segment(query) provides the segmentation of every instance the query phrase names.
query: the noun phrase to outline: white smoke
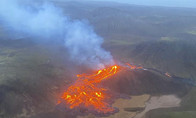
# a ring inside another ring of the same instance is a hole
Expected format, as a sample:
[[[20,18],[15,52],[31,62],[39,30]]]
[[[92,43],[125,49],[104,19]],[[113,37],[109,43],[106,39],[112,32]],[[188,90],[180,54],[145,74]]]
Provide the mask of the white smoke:
[[[15,31],[34,36],[43,38],[44,39],[50,39],[56,37],[64,39],[65,45],[70,55],[70,59],[76,63],[81,65],[85,65],[95,69],[103,67],[104,65],[113,64],[113,59],[110,53],[104,50],[101,46],[104,40],[96,34],[91,26],[87,23],[77,20],[72,20],[65,16],[61,10],[50,3],[44,3],[41,5],[32,7],[23,5],[22,6],[21,1],[17,0],[0,0],[0,18],[3,22],[5,24],[10,27]]]

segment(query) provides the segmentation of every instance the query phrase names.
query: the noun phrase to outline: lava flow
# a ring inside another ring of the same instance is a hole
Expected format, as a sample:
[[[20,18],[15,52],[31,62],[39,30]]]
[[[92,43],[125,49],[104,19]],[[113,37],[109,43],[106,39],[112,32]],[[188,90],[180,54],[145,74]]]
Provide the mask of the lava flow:
[[[78,78],[75,83],[68,88],[63,94],[60,99],[59,103],[66,103],[66,107],[67,106],[71,109],[73,109],[79,107],[83,107],[89,110],[93,110],[99,113],[110,113],[115,111],[115,108],[111,107],[111,105],[105,101],[110,98],[108,94],[105,92],[108,90],[100,86],[99,85],[100,82],[106,79],[108,79],[115,74],[120,71],[120,69],[124,68],[116,65],[111,67],[101,70],[97,71],[96,73],[91,75],[83,74],[77,75],[77,79]],[[129,65],[125,68],[133,69],[140,69],[135,66]]]

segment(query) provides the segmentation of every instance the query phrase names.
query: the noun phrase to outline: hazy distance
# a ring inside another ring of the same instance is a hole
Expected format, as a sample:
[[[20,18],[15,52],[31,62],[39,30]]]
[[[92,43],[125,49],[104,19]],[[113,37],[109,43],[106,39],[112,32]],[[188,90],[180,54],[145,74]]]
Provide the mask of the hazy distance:
[[[155,6],[160,6],[175,7],[185,7],[196,8],[196,0],[84,0],[87,1],[112,1],[122,3],[126,3],[140,5]]]

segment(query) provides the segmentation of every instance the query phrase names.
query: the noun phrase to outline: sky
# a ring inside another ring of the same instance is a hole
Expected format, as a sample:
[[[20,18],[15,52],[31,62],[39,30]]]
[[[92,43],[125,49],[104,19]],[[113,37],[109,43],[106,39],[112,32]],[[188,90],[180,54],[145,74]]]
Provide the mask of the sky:
[[[196,8],[196,0],[106,0],[109,1],[114,1],[116,2],[127,3],[141,5],[156,6],[160,6],[175,7],[187,7]],[[96,1],[107,1],[105,0],[93,0]]]

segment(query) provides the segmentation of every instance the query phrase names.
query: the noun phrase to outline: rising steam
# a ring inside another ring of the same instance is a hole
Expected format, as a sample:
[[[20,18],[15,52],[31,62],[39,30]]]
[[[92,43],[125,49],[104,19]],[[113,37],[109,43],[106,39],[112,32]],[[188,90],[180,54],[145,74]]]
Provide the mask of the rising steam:
[[[113,64],[113,60],[111,54],[103,49],[101,46],[103,42],[103,39],[95,33],[92,27],[88,23],[77,20],[73,20],[63,15],[63,12],[52,4],[50,3],[45,3],[31,6],[22,4],[22,0],[0,0],[0,18],[2,22],[8,26],[14,31],[18,32],[22,34],[25,34],[43,39],[51,39],[55,40],[56,37],[60,38],[64,40],[65,47],[66,47],[70,55],[70,59],[76,63],[80,65],[85,65],[92,68],[102,68],[104,65]]]

